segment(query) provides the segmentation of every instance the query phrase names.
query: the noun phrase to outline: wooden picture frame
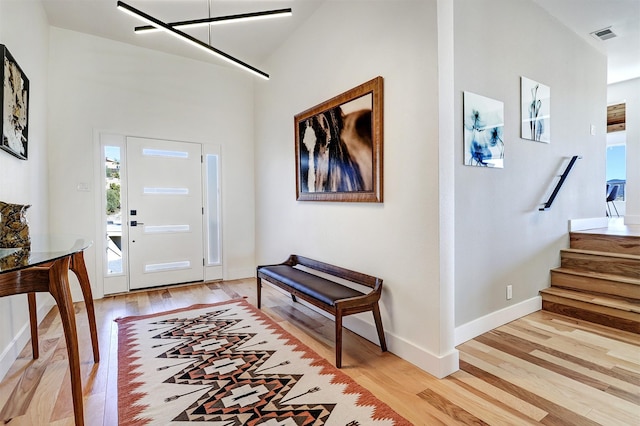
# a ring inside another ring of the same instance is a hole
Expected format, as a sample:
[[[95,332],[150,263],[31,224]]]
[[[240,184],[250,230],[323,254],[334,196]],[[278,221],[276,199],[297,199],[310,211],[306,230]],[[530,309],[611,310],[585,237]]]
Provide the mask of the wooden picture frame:
[[[294,116],[296,173],[296,199],[300,201],[369,202],[383,203],[383,77],[378,77]]]
[[[2,96],[0,104],[0,117],[2,117],[2,132],[0,142],[0,148],[20,159],[27,160],[28,156],[28,122],[29,90],[29,81],[23,71],[8,50],[5,45],[0,44],[0,51],[2,55],[2,66],[0,70],[0,79],[3,83],[3,87]]]

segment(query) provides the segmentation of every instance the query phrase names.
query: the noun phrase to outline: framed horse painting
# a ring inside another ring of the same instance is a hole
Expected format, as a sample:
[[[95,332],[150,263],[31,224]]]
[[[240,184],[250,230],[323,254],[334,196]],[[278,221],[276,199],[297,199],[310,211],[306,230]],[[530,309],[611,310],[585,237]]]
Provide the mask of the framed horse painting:
[[[382,174],[383,124],[383,77],[377,77],[295,116],[296,198],[301,201],[383,202]]]

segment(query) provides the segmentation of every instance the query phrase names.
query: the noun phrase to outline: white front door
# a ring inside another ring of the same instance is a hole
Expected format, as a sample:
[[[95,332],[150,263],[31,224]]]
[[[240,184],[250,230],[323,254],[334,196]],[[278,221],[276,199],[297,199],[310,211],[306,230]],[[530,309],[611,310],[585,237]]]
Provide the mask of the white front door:
[[[129,251],[129,289],[137,289],[170,284],[199,281],[204,279],[203,232],[202,167],[202,145],[194,143],[127,137],[126,144],[127,163]]]

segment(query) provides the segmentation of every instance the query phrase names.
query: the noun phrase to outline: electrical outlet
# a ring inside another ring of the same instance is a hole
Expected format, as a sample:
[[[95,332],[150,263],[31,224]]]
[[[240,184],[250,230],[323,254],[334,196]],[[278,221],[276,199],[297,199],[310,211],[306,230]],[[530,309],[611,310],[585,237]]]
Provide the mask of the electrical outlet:
[[[508,300],[512,299],[512,285],[507,285],[506,290],[506,299]]]

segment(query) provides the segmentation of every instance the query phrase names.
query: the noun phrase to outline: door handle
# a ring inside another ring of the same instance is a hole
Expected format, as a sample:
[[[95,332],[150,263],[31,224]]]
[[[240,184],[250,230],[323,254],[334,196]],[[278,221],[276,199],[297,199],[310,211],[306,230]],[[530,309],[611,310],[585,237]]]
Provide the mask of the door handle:
[[[130,226],[134,227],[140,225],[144,225],[144,223],[133,220],[130,222]]]

